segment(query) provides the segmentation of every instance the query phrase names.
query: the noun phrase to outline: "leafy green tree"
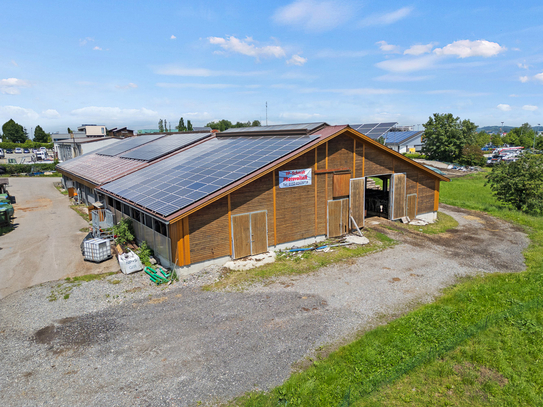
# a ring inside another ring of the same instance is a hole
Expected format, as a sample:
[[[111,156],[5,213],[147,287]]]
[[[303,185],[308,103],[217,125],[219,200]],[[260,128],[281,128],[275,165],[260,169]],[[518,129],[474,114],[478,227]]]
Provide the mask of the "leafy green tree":
[[[159,132],[164,132],[164,124],[162,119],[160,119],[158,123],[158,128]]]
[[[68,126],[67,131],[67,133],[70,134],[72,133],[72,131]]]
[[[538,154],[524,154],[520,159],[515,162],[497,164],[493,167],[492,172],[488,175],[485,185],[489,184],[492,191],[498,201],[508,204],[519,210],[532,214],[539,215],[543,214],[543,156]]]
[[[183,117],[181,117],[179,121],[177,128],[176,126],[177,131],[181,132],[182,131],[187,131],[187,127],[185,125]]]
[[[425,129],[424,136],[425,142],[422,151],[429,159],[443,161],[456,161],[461,158],[463,148],[468,144],[475,144],[477,126],[469,120],[460,121],[458,117],[455,118],[451,113],[443,114],[434,113],[433,117],[429,118],[428,122],[423,125]]]
[[[252,127],[260,127],[261,125],[260,121],[258,120],[254,120],[251,124]]]
[[[193,131],[193,127],[191,121],[189,120],[187,120],[187,128],[186,126],[187,131]]]
[[[381,136],[377,139],[377,143],[378,142],[383,145],[386,145],[386,141],[385,137]]]
[[[460,160],[460,164],[471,166],[482,166],[487,162],[481,149],[478,145],[472,145],[468,145],[464,146]]]
[[[5,141],[17,143],[24,143],[28,138],[24,128],[20,124],[16,123],[13,119],[8,120],[2,127],[3,136]]]
[[[514,146],[522,146],[526,148],[530,148],[533,146],[533,142],[535,134],[535,132],[532,128],[528,123],[524,123],[521,127],[511,129],[503,139],[504,143]]]
[[[46,133],[41,127],[42,126],[37,125],[34,132],[34,137],[33,139],[35,142],[46,143],[50,142],[50,134]]]
[[[482,148],[491,142],[491,138],[490,134],[489,134],[484,131],[481,131],[477,133],[475,143],[479,148]]]
[[[167,121],[165,118],[163,122],[164,131],[167,132],[168,132],[168,126]]]
[[[504,143],[502,137],[499,133],[496,133],[491,135],[491,142],[494,146],[499,147],[503,145]]]

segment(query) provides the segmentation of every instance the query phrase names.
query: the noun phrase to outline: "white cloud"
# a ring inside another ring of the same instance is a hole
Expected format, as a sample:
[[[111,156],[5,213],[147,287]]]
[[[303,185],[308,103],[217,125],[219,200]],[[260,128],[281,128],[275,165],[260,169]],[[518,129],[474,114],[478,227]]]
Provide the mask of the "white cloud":
[[[387,25],[392,24],[398,21],[407,17],[413,11],[413,7],[404,7],[390,13],[380,14],[374,14],[365,18],[360,22],[360,26],[366,27],[370,26],[383,25]]]
[[[522,69],[529,69],[529,66],[526,64],[521,63],[517,63],[517,66]]]
[[[307,59],[302,57],[298,55],[293,55],[291,59],[287,61],[287,64],[290,65],[295,65],[300,66],[304,65],[307,61]]]
[[[474,41],[466,40],[459,40],[461,41],[456,41],[442,48],[436,48],[433,52],[437,55],[455,55],[462,58],[477,56],[488,57],[494,56],[506,50],[506,48],[501,46],[497,43],[484,40],[478,40]]]
[[[403,72],[410,72],[433,68],[438,58],[434,55],[425,55],[425,56],[413,58],[410,57],[386,60],[378,63],[377,62],[376,66],[387,71],[400,73]]]
[[[543,82],[543,71],[542,73],[537,74],[533,77],[536,79]]]
[[[79,41],[79,45],[82,46],[83,46],[90,42],[92,42],[95,40],[91,37],[87,37],[83,39],[80,39]]]
[[[171,35],[170,39],[174,40],[174,39],[178,38],[174,35]]]
[[[522,83],[525,83],[529,81],[529,80],[528,76],[520,76],[519,79]]]
[[[20,94],[20,88],[26,88],[31,86],[28,81],[15,78],[9,78],[5,79],[0,79],[0,91],[4,94],[8,94],[13,95]]]
[[[511,111],[512,109],[510,105],[506,104],[501,104],[497,105],[497,108],[502,111]]]
[[[57,110],[53,109],[49,109],[42,111],[41,114],[42,117],[52,119],[56,118],[60,118],[60,115]]]
[[[400,51],[399,49],[400,47],[396,45],[389,44],[385,41],[379,41],[375,43],[378,44],[379,44],[381,50],[387,53],[399,53]]]
[[[185,89],[189,88],[196,89],[225,89],[230,88],[239,87],[239,85],[227,84],[212,84],[190,83],[157,83],[156,86],[164,88],[178,88]]]
[[[284,25],[289,25],[309,31],[315,31],[320,32],[330,30],[345,23],[353,14],[353,7],[344,1],[329,1],[307,0],[297,0],[286,6],[277,9],[272,18],[274,22]]]
[[[16,121],[21,120],[19,121],[30,120],[36,120],[39,118],[39,114],[34,111],[35,110],[20,107],[18,106],[0,106],[0,116],[8,117],[12,118]]]
[[[428,43],[430,44],[422,45],[420,44],[411,46],[410,48],[404,51],[404,55],[414,55],[416,56],[431,52],[432,48],[437,44],[435,43]]]
[[[525,105],[521,108],[524,110],[530,111],[534,111],[538,109],[538,106],[530,105]]]
[[[14,66],[18,67],[18,65],[16,61],[15,60],[11,60],[11,62]]]
[[[139,87],[135,84],[133,83],[129,83],[126,85],[116,85],[115,88],[120,89],[131,89]]]
[[[96,46],[92,49],[98,51],[102,51],[102,48],[98,46]]]
[[[209,37],[208,39],[211,44],[218,45],[225,50],[228,51],[257,58],[262,57],[271,57],[282,58],[286,57],[286,53],[282,47],[277,45],[271,45],[259,47],[254,44],[256,42],[250,37],[246,37],[244,41],[232,36],[226,38],[216,37]]]
[[[90,106],[70,111],[72,115],[84,121],[81,122],[106,121],[126,121],[146,119],[155,119],[159,116],[158,112],[144,108],[136,109],[125,109],[117,107],[104,107]]]
[[[184,76],[197,77],[229,76],[254,76],[263,75],[269,73],[265,71],[217,71],[204,68],[186,68],[181,66],[173,65],[163,65],[155,68],[155,73],[162,75]]]

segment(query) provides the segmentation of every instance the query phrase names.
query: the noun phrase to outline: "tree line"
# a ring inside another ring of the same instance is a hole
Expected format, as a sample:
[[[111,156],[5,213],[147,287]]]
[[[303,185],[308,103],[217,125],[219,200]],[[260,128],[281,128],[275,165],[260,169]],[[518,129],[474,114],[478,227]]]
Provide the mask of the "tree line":
[[[510,130],[506,135],[496,134],[489,134],[484,131],[477,132],[477,125],[467,119],[462,120],[458,117],[454,117],[451,113],[442,114],[434,113],[424,125],[424,145],[421,152],[426,155],[428,159],[449,162],[456,162],[466,165],[484,165],[485,159],[481,149],[490,143],[497,147],[507,144],[513,146],[522,146],[526,148],[532,148],[535,142],[536,149],[543,149],[543,137],[537,135],[527,122],[520,127]]]
[[[30,140],[27,130],[21,125],[15,122],[12,118],[2,125],[2,138],[3,142],[20,143],[24,143],[28,140]],[[46,133],[41,126],[37,125],[34,131],[33,141],[40,143],[50,143],[52,140],[50,133]]]

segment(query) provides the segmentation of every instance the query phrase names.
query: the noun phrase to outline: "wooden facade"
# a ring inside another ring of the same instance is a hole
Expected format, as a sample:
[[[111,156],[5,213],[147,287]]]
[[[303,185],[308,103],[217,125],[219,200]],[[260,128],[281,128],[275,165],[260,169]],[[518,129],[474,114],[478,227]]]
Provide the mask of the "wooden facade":
[[[377,146],[375,142],[350,129],[346,128],[284,163],[257,175],[249,183],[245,183],[205,205],[173,221],[169,226],[173,262],[181,266],[228,256],[236,258],[265,251],[270,247],[317,236],[342,234],[348,228],[351,210],[359,227],[364,226],[363,193],[360,189],[360,183],[356,183],[356,196],[349,200],[351,180],[380,175],[402,174],[396,183],[398,205],[402,208],[394,210],[396,215],[416,215],[437,211],[440,177],[419,165],[383,147]],[[312,168],[312,181],[310,185],[279,189],[279,171],[283,171]],[[334,219],[330,225],[330,215]]]

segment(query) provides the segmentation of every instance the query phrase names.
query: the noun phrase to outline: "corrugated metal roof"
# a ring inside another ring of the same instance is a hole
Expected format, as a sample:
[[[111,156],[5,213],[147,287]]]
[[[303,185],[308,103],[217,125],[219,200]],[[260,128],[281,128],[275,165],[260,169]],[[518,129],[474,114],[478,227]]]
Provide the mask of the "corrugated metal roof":
[[[317,122],[315,123],[309,123],[287,124],[280,125],[258,126],[253,127],[231,128],[221,132],[218,136],[242,135],[254,135],[262,133],[285,133],[289,132],[292,134],[308,134],[322,127],[328,125],[324,122]]]

